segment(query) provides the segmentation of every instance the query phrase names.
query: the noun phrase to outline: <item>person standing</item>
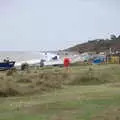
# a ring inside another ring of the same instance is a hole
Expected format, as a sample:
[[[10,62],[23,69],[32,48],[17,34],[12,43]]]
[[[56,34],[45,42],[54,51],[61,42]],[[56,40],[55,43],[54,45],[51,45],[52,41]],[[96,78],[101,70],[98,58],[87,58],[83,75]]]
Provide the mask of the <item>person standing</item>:
[[[42,58],[40,62],[40,67],[44,67],[44,60]]]
[[[69,58],[64,58],[64,66],[66,70],[67,68],[67,72],[69,72],[70,60]]]

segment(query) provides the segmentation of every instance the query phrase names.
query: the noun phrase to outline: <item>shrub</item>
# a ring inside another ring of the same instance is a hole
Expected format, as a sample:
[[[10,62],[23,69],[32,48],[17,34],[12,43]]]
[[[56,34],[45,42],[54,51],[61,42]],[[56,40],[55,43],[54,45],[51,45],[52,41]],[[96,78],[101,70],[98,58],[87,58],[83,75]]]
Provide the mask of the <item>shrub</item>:
[[[21,66],[21,70],[28,70],[29,66],[29,64],[27,63],[23,63]]]

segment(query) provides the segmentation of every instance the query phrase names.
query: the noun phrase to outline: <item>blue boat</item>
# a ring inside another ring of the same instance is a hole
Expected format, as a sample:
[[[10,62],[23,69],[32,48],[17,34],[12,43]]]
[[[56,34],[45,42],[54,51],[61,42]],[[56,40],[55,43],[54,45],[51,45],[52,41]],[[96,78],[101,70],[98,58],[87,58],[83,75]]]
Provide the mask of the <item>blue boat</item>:
[[[0,62],[0,70],[8,70],[12,68],[14,68],[15,62],[15,61],[4,60],[3,62]]]

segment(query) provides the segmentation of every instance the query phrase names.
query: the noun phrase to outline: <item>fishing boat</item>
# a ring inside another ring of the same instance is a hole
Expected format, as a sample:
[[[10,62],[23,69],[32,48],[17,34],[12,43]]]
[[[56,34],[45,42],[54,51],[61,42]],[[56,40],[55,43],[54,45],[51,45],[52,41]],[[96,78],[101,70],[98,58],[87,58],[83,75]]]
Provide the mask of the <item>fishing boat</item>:
[[[8,70],[14,67],[15,63],[15,61],[12,61],[5,59],[1,62],[0,63],[0,70]]]

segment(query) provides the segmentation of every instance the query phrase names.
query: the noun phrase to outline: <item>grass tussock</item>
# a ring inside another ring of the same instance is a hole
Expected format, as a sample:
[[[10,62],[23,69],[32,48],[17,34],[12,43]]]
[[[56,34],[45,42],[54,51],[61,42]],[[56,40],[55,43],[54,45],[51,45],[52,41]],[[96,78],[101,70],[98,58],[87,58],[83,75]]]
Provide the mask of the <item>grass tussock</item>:
[[[93,116],[93,120],[120,120],[120,108],[112,108],[106,111],[103,111],[105,112],[101,114],[94,117]]]
[[[12,72],[14,71],[7,71],[7,72],[2,74],[0,78],[0,97],[16,96],[23,95],[27,95],[37,93],[41,93],[46,91],[50,91],[54,89],[61,89],[62,87],[63,81],[67,76],[66,74],[61,72],[62,73],[56,72],[48,72],[36,71],[38,72],[31,71],[27,72],[29,71],[20,72],[22,71]]]
[[[15,68],[13,68],[11,69],[6,72],[6,76],[10,76],[14,75],[17,71]]]
[[[53,69],[48,68],[42,69],[31,69],[28,71],[20,71],[12,70],[5,72],[1,72],[0,75],[0,96],[13,96],[30,94],[37,93],[41,93],[46,91],[50,91],[54,89],[60,89],[64,86],[62,85],[97,85],[107,83],[119,83],[120,75],[120,67],[118,66],[109,66],[105,65],[103,66],[92,66],[72,67],[71,71],[70,72],[66,72],[64,69],[60,68],[61,69],[55,68],[51,68]]]
[[[71,85],[93,85],[102,84],[106,82],[106,80],[105,82],[102,78],[101,80],[99,75],[96,76],[94,70],[91,68],[88,69],[88,70],[81,74],[78,74],[74,75],[72,79],[69,83]]]
[[[19,90],[19,86],[15,83],[10,81],[10,79],[6,79],[8,80],[0,80],[0,97],[4,97],[13,96],[21,95],[20,91]]]

